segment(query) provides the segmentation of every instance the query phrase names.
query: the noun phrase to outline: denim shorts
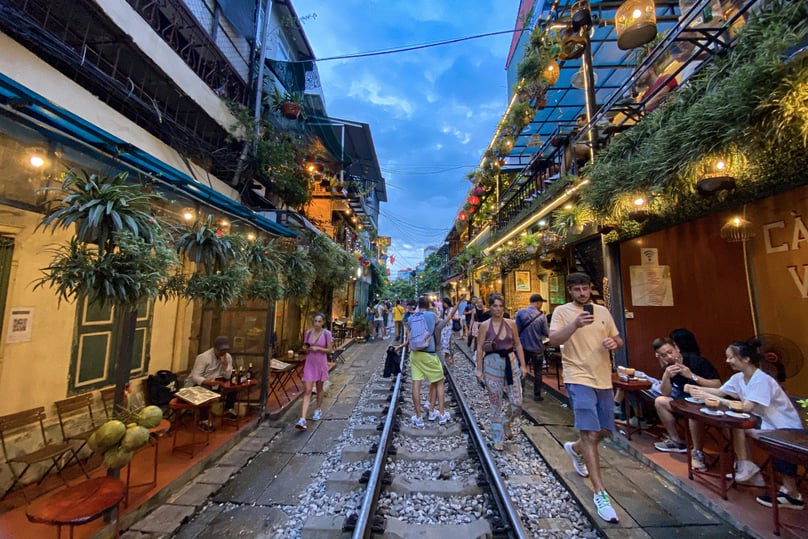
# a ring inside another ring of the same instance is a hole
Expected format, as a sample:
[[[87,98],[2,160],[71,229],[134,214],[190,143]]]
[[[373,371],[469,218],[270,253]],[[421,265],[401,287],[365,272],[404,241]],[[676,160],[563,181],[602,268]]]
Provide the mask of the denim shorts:
[[[612,389],[596,389],[585,385],[565,383],[574,415],[574,429],[581,431],[591,431],[598,432],[604,429],[614,432],[614,393]]]

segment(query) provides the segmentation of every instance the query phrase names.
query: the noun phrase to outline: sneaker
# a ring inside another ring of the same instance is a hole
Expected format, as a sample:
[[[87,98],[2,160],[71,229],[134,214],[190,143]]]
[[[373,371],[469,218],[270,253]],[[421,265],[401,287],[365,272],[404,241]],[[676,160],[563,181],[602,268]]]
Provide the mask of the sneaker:
[[[226,419],[233,420],[237,419],[238,415],[236,413],[233,409],[230,409],[226,411],[224,415]]]
[[[320,409],[316,409],[314,413],[312,419],[316,421],[319,421],[321,418],[321,411]]]
[[[199,430],[201,430],[208,433],[214,432],[216,430],[215,428],[210,422],[206,421],[200,421],[198,425]]]
[[[430,421],[434,421],[440,417],[440,414],[438,410],[430,410],[428,414],[428,420]]]
[[[448,411],[447,410],[444,414],[439,417],[439,424],[441,425],[445,424],[449,421],[451,417]]]
[[[307,428],[306,420],[304,418],[300,418],[298,422],[296,423],[295,428],[299,430],[305,431]]]
[[[413,426],[417,428],[424,428],[424,423],[423,419],[414,415],[413,415],[411,419]]]
[[[664,441],[655,443],[654,446],[657,450],[664,452],[681,453],[686,453],[687,449],[685,443],[680,441],[675,441],[667,437]]]
[[[423,410],[428,412],[430,409],[430,404],[427,400],[427,402],[424,402],[422,406]]]
[[[566,442],[564,445],[564,449],[567,454],[571,457],[574,469],[582,477],[588,477],[589,473],[583,457],[575,452],[573,446],[573,442]],[[608,503],[608,497],[607,500]]]
[[[534,395],[533,400],[536,402],[543,401],[544,399],[542,395]]]
[[[790,497],[784,487],[781,487],[777,495],[777,504],[779,509],[780,508],[801,510],[805,507],[805,503],[800,493],[797,497]],[[767,507],[772,507],[772,500],[770,495],[764,495],[756,498],[757,502]]]
[[[694,450],[691,454],[691,469],[698,471],[706,471],[708,468],[705,462],[704,458],[704,454],[702,450]]]
[[[742,483],[747,482],[761,470],[757,465],[750,461],[737,461],[735,464],[735,472],[734,476],[736,481]],[[727,479],[732,479],[734,474],[730,473],[725,475]]]
[[[612,506],[608,495],[606,491],[601,491],[594,494],[594,502],[597,509],[598,516],[604,520],[611,523],[616,523],[619,521],[616,513]]]

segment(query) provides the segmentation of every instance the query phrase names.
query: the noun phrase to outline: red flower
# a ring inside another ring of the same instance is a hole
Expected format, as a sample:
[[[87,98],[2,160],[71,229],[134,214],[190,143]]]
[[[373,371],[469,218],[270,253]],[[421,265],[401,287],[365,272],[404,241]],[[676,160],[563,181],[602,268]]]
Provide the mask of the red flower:
[[[217,237],[221,237],[223,235],[223,231],[220,229],[219,228],[216,232]]]

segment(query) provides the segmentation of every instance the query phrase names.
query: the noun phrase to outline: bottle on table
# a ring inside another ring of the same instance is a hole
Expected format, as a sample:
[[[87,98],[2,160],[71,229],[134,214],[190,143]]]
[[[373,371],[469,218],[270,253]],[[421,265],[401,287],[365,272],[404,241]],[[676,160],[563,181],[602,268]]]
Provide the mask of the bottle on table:
[[[253,364],[249,363],[246,380],[249,382],[253,379],[254,375],[254,371]]]
[[[237,385],[238,383],[238,374],[237,369],[233,368],[231,373],[230,384],[233,385]]]
[[[240,384],[243,384],[246,380],[246,374],[242,366],[239,367],[238,375],[238,379]]]

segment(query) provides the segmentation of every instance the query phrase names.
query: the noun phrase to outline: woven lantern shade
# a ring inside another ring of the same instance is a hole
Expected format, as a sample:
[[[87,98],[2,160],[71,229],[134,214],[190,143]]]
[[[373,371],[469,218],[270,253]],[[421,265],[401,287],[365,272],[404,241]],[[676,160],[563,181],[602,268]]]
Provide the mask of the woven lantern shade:
[[[617,10],[615,16],[615,25],[618,47],[622,50],[627,50],[637,48],[652,41],[657,33],[655,6],[653,0],[627,0]]]
[[[720,237],[725,241],[730,243],[739,242],[744,242],[754,237],[755,233],[750,222],[740,217],[734,217],[727,222],[720,230]]]

